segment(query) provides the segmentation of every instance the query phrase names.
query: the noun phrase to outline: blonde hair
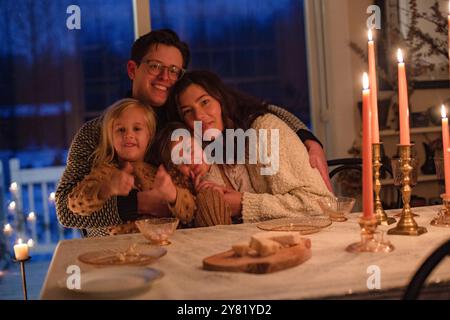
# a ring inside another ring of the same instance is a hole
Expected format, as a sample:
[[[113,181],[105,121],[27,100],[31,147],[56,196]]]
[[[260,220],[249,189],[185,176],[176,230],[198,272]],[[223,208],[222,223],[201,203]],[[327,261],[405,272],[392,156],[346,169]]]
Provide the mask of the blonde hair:
[[[96,166],[105,163],[110,164],[117,161],[117,155],[113,145],[113,122],[118,119],[123,112],[132,108],[139,108],[143,110],[145,115],[145,123],[148,129],[150,137],[148,145],[145,154],[145,160],[148,160],[149,154],[150,146],[155,135],[157,122],[155,113],[150,106],[138,100],[130,98],[128,98],[117,101],[106,109],[103,115],[101,133],[99,145],[92,155],[93,157],[93,165]]]

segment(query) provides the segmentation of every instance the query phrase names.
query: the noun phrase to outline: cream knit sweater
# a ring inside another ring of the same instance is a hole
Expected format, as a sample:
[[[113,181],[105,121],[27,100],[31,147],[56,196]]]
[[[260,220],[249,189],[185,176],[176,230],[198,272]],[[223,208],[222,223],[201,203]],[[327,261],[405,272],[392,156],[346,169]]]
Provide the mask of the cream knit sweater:
[[[244,192],[242,202],[242,214],[244,222],[254,222],[277,218],[296,217],[308,215],[321,215],[322,212],[316,201],[322,197],[333,197],[333,194],[329,192],[318,170],[311,167],[307,150],[296,134],[277,116],[270,114],[266,114],[257,118],[252,124],[252,128],[258,130],[267,129],[268,137],[267,141],[268,145],[267,150],[271,150],[271,129],[279,129],[279,169],[274,175],[261,175],[260,169],[272,166],[259,163],[247,165],[249,176],[256,193]]]

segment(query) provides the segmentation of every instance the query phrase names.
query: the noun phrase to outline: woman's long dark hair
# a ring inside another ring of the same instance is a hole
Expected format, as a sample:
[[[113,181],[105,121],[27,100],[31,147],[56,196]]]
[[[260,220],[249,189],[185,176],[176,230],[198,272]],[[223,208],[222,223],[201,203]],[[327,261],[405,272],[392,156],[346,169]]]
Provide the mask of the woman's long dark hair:
[[[254,97],[234,89],[224,84],[220,78],[212,72],[203,70],[198,70],[185,73],[181,79],[172,87],[168,105],[168,116],[171,121],[183,121],[179,103],[179,97],[190,85],[195,84],[200,86],[210,95],[220,102],[222,110],[222,116],[224,125],[224,129],[243,129],[244,131],[250,128],[253,121],[258,117],[268,112],[266,103]]]

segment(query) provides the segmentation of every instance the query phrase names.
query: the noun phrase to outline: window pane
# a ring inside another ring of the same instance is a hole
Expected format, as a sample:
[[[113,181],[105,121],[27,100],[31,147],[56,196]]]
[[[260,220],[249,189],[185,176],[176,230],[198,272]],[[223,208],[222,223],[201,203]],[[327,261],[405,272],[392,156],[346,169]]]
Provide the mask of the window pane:
[[[190,69],[208,69],[216,72],[229,84],[249,93],[284,107],[300,117],[306,124],[310,124],[304,17],[302,0],[257,0],[193,0],[189,1],[179,0],[151,0],[151,13],[152,29],[173,28],[190,46],[192,53]]]

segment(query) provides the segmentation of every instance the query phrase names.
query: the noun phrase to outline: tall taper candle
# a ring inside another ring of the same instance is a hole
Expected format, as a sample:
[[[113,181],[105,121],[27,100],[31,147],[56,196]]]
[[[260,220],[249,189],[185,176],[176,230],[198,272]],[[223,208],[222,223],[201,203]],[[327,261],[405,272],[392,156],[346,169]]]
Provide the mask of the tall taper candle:
[[[370,104],[371,102],[369,84],[369,79],[367,73],[364,73],[363,78],[363,87],[364,89],[362,93],[363,104],[362,108],[363,128],[362,150],[363,172],[363,183],[362,187],[363,195],[363,215],[365,219],[369,219],[373,218],[373,179],[372,156],[371,122],[371,108]]]
[[[370,86],[371,98],[371,105],[372,127],[371,125],[372,133],[372,143],[380,143],[379,134],[378,113],[377,92],[378,94],[377,87],[376,64],[375,50],[374,43],[371,29],[368,32],[368,53],[369,75]]]
[[[446,114],[446,110],[444,105],[443,104],[441,108],[442,120],[442,129],[443,151],[444,164],[445,182],[445,193],[447,197],[450,197],[450,156],[449,147],[450,149],[449,128],[448,119]]]
[[[408,95],[406,75],[405,65],[403,61],[403,55],[401,49],[398,49],[397,55],[398,61],[398,92],[399,112],[400,134],[400,145],[410,145],[409,117],[408,100]]]

